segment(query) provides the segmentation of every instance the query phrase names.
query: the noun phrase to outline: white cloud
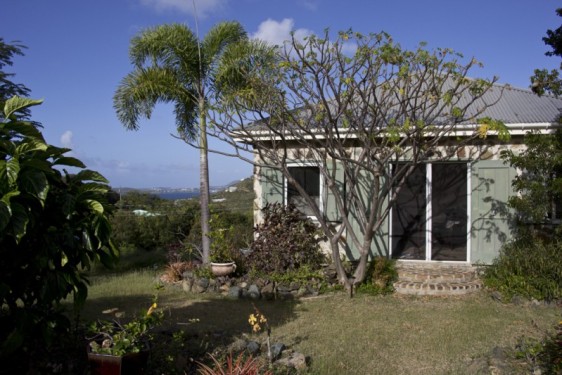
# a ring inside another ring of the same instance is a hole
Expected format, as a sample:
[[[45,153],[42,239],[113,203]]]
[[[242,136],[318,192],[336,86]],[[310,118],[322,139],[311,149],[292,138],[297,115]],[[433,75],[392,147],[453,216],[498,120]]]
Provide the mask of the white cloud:
[[[61,135],[60,140],[62,147],[69,148],[73,148],[73,143],[72,141],[73,135],[72,131],[68,130]]]
[[[226,5],[229,0],[195,0],[195,10],[194,7],[193,0],[140,0],[143,5],[156,9],[158,11],[177,11],[192,15],[196,15],[199,17],[204,18],[211,13],[222,9]]]
[[[315,11],[318,10],[319,5],[319,1],[315,0],[303,0],[305,1],[300,1],[300,5],[307,9],[311,11]]]
[[[303,41],[306,36],[313,34],[313,32],[307,29],[302,28],[294,30],[294,20],[292,19],[286,18],[279,22],[272,19],[268,19],[260,24],[257,32],[251,35],[251,38],[255,39],[259,39],[274,45],[282,46],[285,41],[289,41],[291,38],[291,31],[294,31],[295,38],[300,41]]]

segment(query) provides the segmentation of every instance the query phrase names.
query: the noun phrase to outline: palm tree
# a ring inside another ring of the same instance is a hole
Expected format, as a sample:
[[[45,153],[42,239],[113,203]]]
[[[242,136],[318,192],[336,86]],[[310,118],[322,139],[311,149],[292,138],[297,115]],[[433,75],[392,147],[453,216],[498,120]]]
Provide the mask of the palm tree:
[[[238,22],[223,22],[216,25],[200,40],[187,26],[179,24],[162,25],[144,30],[132,39],[130,47],[130,58],[135,69],[123,78],[114,94],[114,107],[121,123],[129,130],[138,130],[140,117],[150,118],[153,109],[158,102],[173,103],[178,136],[187,141],[198,140],[200,152],[200,192],[202,243],[202,260],[204,264],[209,263],[210,256],[209,221],[209,186],[207,128],[207,113],[210,107],[209,102],[217,93],[216,76],[221,67],[223,55],[238,44],[247,41],[247,34]]]

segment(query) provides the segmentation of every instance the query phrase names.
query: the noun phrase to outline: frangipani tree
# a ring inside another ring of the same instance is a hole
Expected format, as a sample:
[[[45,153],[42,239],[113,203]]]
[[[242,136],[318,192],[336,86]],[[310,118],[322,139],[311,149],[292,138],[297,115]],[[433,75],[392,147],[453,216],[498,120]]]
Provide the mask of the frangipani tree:
[[[264,65],[250,72],[247,80],[253,83],[252,88],[237,92],[224,102],[213,119],[212,135],[224,140],[238,151],[232,154],[244,155],[239,150],[252,151],[255,157],[247,162],[253,163],[265,200],[287,200],[287,194],[298,194],[308,216],[313,216],[325,237],[341,283],[349,289],[364,279],[368,260],[373,255],[388,255],[388,251],[380,246],[377,238],[400,191],[419,165],[427,161],[443,161],[462,158],[475,160],[486,150],[484,139],[493,133],[503,139],[509,136],[503,124],[482,116],[486,109],[499,100],[502,90],[494,84],[496,80],[470,79],[467,74],[480,63],[473,59],[463,64],[463,57],[449,49],[426,50],[422,44],[417,50],[405,50],[384,33],[363,35],[349,31],[340,33],[335,41],[330,40],[327,30],[324,38],[312,36],[301,42],[294,38],[281,49],[274,65]],[[291,163],[314,166],[320,175],[324,192],[311,194],[305,180],[291,173]],[[345,273],[341,256],[349,245],[357,250],[356,267],[351,275]],[[355,52],[348,53],[350,45]]]

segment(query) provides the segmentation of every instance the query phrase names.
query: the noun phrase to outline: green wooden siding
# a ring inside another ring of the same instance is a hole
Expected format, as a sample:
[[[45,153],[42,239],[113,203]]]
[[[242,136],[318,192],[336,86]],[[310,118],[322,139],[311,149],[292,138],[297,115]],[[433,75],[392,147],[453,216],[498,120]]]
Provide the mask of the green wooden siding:
[[[507,205],[508,199],[513,193],[511,182],[515,174],[515,170],[499,160],[484,160],[475,162],[472,167],[472,207],[471,214],[472,218],[471,233],[471,263],[477,263],[490,264],[498,255],[503,244],[511,238],[511,228],[510,211]]]
[[[283,187],[284,186],[282,173],[278,170],[273,168],[265,167],[261,167],[259,177],[261,185],[262,191],[262,207],[269,203],[283,203],[284,198]]]

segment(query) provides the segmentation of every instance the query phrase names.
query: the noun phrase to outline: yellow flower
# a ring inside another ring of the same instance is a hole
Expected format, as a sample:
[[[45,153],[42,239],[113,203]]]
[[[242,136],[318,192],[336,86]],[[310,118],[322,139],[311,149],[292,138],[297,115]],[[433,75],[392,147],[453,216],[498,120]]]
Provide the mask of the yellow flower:
[[[148,311],[147,312],[147,316],[150,316],[154,311],[157,307],[157,304],[155,303],[153,303],[150,307]]]
[[[490,128],[488,124],[480,124],[479,128],[478,129],[478,133],[480,138],[484,138],[483,139],[487,137],[487,135],[489,128]]]
[[[250,315],[248,320],[249,324],[253,326],[257,321],[257,319],[254,314],[252,314]]]

